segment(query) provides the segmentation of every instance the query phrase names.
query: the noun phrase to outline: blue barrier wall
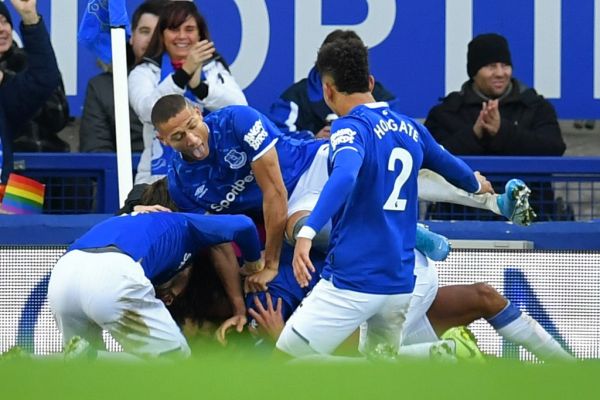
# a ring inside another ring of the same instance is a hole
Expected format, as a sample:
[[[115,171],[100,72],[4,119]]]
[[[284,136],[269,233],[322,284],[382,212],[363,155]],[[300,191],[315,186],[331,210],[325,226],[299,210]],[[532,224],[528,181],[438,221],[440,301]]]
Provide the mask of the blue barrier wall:
[[[402,108],[409,115],[423,118],[438,98],[453,90],[466,78],[466,43],[476,34],[494,31],[504,34],[510,42],[515,75],[550,99],[556,107],[560,118],[600,119],[600,65],[594,65],[594,60],[600,60],[600,43],[595,42],[600,24],[600,17],[595,0],[505,0],[501,2],[487,1],[424,0],[418,1],[379,0],[195,0],[206,17],[218,51],[231,63],[232,70],[245,91],[251,105],[264,112],[282,90],[305,75],[315,59],[316,52],[325,35],[338,27],[357,30],[371,49],[371,63],[375,77],[399,96]],[[73,114],[80,115],[87,81],[100,70],[95,66],[95,56],[76,42],[77,28],[88,0],[38,1],[40,10],[51,29]],[[130,16],[141,0],[129,0],[127,4]]]
[[[600,250],[600,221],[590,222],[551,222],[535,223],[529,227],[522,227],[506,222],[453,221],[455,222],[426,221],[427,225],[434,231],[451,239],[470,240],[498,240],[502,241],[513,240],[530,241],[534,243],[534,248],[541,250]],[[64,245],[70,243],[79,237],[94,225],[113,215],[111,214],[89,214],[85,215],[0,215],[0,245]]]

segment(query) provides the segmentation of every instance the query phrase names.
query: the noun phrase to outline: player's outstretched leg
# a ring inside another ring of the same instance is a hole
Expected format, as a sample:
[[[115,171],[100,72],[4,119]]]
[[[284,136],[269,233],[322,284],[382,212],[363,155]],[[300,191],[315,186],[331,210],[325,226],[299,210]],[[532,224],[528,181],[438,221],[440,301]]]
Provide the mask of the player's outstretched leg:
[[[447,257],[451,249],[450,243],[446,237],[430,231],[422,224],[417,224],[416,241],[415,248],[434,261],[444,261]]]
[[[455,342],[455,354],[458,360],[463,360],[481,362],[485,361],[485,357],[479,348],[477,340],[471,331],[465,326],[451,328],[440,337],[445,340],[449,340]]]
[[[510,179],[505,186],[505,193],[497,197],[497,203],[502,215],[516,224],[526,226],[530,225],[533,221],[536,215],[529,203],[529,198],[531,191],[523,181],[519,179]]]
[[[484,318],[495,328],[498,333],[507,340],[523,347],[542,360],[573,360],[572,356],[562,348],[560,344],[532,318],[513,305],[493,287],[483,282],[470,285],[453,285],[439,288],[436,298],[429,309],[427,315],[435,332],[439,334],[454,326],[468,325],[477,319]]]
[[[575,358],[566,351],[561,346],[538,322],[509,302],[506,307],[491,318],[486,319],[502,337],[511,342],[522,346],[541,360],[550,361],[571,361]]]

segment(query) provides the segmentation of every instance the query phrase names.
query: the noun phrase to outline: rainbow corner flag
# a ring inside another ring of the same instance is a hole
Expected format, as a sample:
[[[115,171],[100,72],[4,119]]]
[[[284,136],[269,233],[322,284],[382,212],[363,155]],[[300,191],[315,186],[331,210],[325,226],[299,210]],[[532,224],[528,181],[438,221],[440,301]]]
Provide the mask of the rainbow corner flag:
[[[4,212],[12,214],[34,214],[41,213],[44,201],[45,185],[38,182],[32,179],[11,173],[6,186],[3,200],[0,206]]]

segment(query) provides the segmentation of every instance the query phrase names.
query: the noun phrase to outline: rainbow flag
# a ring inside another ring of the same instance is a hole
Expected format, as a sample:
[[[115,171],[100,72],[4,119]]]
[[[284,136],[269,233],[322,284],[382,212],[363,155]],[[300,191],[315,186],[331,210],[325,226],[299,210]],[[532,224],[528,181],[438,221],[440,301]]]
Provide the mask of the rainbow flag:
[[[5,190],[4,197],[0,206],[3,211],[12,214],[32,214],[41,213],[44,201],[45,185],[38,182],[32,179],[11,173],[7,182]]]

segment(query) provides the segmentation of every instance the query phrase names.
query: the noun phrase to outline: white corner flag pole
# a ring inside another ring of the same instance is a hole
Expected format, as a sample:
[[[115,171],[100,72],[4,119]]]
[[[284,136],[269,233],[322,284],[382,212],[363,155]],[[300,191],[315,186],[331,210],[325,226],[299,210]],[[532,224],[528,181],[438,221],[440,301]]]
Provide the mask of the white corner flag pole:
[[[118,183],[119,193],[119,202],[120,206],[124,205],[126,199],[133,186],[132,162],[131,151],[130,130],[129,109],[128,90],[125,29],[121,27],[111,27],[111,36],[113,79],[115,112],[116,138]]]

